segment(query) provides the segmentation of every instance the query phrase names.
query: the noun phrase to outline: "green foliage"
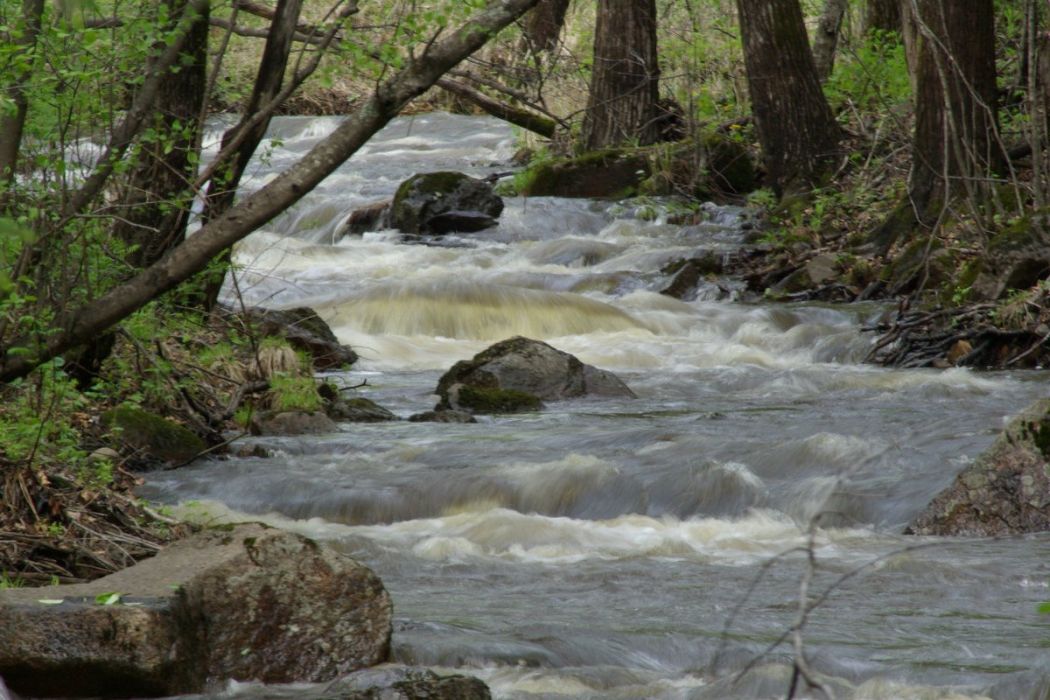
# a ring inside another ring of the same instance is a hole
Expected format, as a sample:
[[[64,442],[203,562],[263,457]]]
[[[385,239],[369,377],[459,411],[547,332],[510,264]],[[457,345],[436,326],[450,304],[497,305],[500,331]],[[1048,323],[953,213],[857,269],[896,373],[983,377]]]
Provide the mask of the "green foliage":
[[[5,572],[0,573],[0,590],[12,589],[17,588],[21,588],[25,585],[23,580],[17,577],[9,577],[7,573]]]
[[[903,45],[897,35],[874,33],[850,51],[840,52],[832,75],[825,86],[825,92],[832,107],[837,110],[843,108],[847,103],[864,112],[875,111],[882,112],[900,105],[908,104],[911,97],[911,85]]]
[[[322,410],[323,406],[323,401],[317,390],[316,381],[311,377],[293,376],[278,374],[270,380],[271,402],[272,409],[279,412],[288,411],[301,411],[310,412]]]
[[[14,383],[3,390],[3,404],[0,408],[0,432],[4,437],[2,448],[4,454],[12,461],[30,464],[41,461],[48,461],[75,464],[84,459],[86,453],[80,446],[80,434],[74,424],[75,414],[86,405],[87,399],[77,391],[72,381],[61,370],[61,360],[56,360],[38,372],[32,384],[23,381]]]
[[[477,387],[469,385],[462,385],[459,390],[457,401],[461,406],[473,412],[488,414],[496,414],[535,411],[542,409],[542,401],[534,395],[526,392],[510,389]]]

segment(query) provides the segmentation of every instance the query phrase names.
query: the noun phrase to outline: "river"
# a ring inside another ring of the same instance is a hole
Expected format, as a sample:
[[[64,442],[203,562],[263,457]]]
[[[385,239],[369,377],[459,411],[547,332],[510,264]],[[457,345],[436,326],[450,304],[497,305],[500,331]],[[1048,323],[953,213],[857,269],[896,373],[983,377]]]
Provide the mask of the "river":
[[[480,175],[504,170],[518,143],[508,126],[487,118],[430,114],[397,119],[296,207],[239,245],[236,292],[248,303],[279,307],[312,305],[363,358],[352,371],[328,375],[404,417],[433,407],[436,379],[453,363],[513,334],[538,338],[622,377],[639,398],[556,402],[540,413],[484,418],[472,425],[411,423],[345,424],[337,434],[299,438],[255,438],[277,457],[229,459],[151,475],[141,494],[206,519],[257,519],[312,537],[365,562],[381,576],[395,603],[394,660],[479,676],[502,698],[784,698],[790,677],[793,640],[769,649],[795,621],[811,541],[816,564],[808,589],[823,600],[808,619],[801,638],[812,668],[840,698],[1050,698],[1050,617],[1036,610],[1050,595],[1050,536],[977,541],[902,537],[902,527],[992,440],[1006,417],[1046,393],[1048,374],[884,369],[860,364],[873,339],[859,330],[880,312],[879,307],[739,303],[731,283],[710,283],[693,302],[658,295],[665,262],[701,251],[730,252],[741,245],[748,213],[738,208],[706,206],[700,224],[666,224],[661,208],[553,198],[508,199],[498,228],[423,245],[389,230],[339,238],[340,223],[358,206],[383,199],[414,172],[452,169]],[[278,118],[266,153],[251,165],[247,190],[260,185],[336,127],[336,118]],[[239,697],[292,697],[306,691],[234,684],[224,694]]]

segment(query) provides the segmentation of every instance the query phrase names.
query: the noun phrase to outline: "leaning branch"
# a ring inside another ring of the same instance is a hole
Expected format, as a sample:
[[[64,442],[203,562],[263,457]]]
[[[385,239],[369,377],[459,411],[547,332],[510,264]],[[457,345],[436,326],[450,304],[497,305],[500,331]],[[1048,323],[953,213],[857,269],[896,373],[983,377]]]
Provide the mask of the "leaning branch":
[[[202,228],[156,263],[86,306],[62,314],[45,338],[23,337],[7,345],[0,361],[0,382],[5,383],[27,375],[39,365],[84,342],[138,310],[150,301],[205,268],[211,258],[243,238],[301,199],[361,147],[410,101],[431,87],[448,71],[533,6],[539,0],[495,0],[444,39],[433,43],[415,60],[377,88],[331,135],[319,143],[298,162],[265,186]],[[12,353],[11,348],[24,348],[20,353]]]
[[[445,77],[438,80],[437,85],[449,92],[469,101],[492,116],[509,122],[546,138],[552,138],[555,132],[556,126],[555,121],[518,107],[495,99],[460,81]]]

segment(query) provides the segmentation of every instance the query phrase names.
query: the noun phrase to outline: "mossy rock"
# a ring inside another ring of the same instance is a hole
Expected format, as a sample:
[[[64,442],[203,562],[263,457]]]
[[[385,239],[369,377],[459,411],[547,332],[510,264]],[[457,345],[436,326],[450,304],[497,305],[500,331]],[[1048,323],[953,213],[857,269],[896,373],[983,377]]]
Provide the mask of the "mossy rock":
[[[921,237],[906,246],[882,272],[882,279],[891,295],[909,293],[917,289],[936,290],[950,282],[955,274],[956,266],[956,257],[940,240]]]
[[[206,445],[202,439],[184,426],[152,413],[130,406],[122,406],[103,413],[100,423],[112,437],[113,445],[123,452],[132,451],[135,456],[170,464],[180,464],[191,460],[206,449]]]
[[[756,190],[758,182],[757,168],[746,145],[720,132],[710,132],[699,139],[670,145],[663,144],[649,148],[647,152],[651,163],[652,176],[643,183],[643,194],[659,196],[684,194],[699,200],[735,197]]]
[[[414,175],[400,185],[394,197],[390,212],[390,222],[392,226],[406,233],[432,234],[437,235],[453,232],[476,232],[495,225],[504,207],[502,199],[487,182],[453,171],[441,171]]]
[[[450,394],[454,394],[452,401],[458,408],[467,410],[473,413],[484,414],[502,414],[537,411],[543,409],[543,402],[536,396],[527,392],[511,389],[472,386],[460,384],[450,390]]]
[[[720,192],[739,195],[754,191],[758,184],[758,173],[749,151],[745,144],[719,132],[712,132],[702,136],[702,151],[705,156],[706,167],[711,184]]]
[[[623,199],[638,195],[641,183],[652,173],[649,159],[645,153],[634,150],[609,149],[585,154],[575,158],[543,162],[531,168],[524,177],[521,194],[525,196],[553,196],[575,198],[590,198]]]
[[[1012,290],[1027,289],[1050,276],[1050,225],[1046,214],[1025,217],[1008,226],[990,240],[980,271],[973,284],[973,288],[981,298],[990,299],[1001,298]]]

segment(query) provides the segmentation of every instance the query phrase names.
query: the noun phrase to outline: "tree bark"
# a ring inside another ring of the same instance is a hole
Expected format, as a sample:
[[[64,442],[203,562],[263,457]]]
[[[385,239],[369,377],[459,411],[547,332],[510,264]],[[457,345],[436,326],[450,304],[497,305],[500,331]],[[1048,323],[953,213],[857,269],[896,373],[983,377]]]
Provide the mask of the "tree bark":
[[[817,74],[821,83],[826,82],[833,70],[836,52],[844,16],[848,8],[848,0],[826,0],[823,12],[819,20],[812,48]]]
[[[121,216],[114,228],[114,235],[134,247],[128,261],[136,267],[142,268],[154,263],[168,250],[184,240],[190,206],[188,186],[196,170],[196,156],[207,81],[208,11],[206,7],[193,21],[188,31],[176,71],[167,70],[157,93],[152,135],[141,143],[134,168],[121,204]],[[186,9],[186,0],[167,0],[171,15],[178,18]]]
[[[867,34],[877,31],[899,34],[902,30],[901,0],[867,0],[864,17],[863,32]]]
[[[997,97],[993,0],[911,0],[919,26],[918,66],[916,100],[916,123],[913,144],[913,164],[909,180],[909,196],[920,222],[928,224],[939,215],[940,206],[959,193],[981,187],[986,177],[1000,169],[1005,156],[998,140]]]
[[[14,183],[18,159],[28,108],[28,100],[25,90],[31,69],[27,68],[15,74],[13,83],[7,86],[4,91],[15,107],[13,112],[0,115],[0,211],[4,208],[6,190]],[[20,26],[21,34],[17,37],[4,37],[15,45],[19,54],[31,54],[34,50],[40,31],[45,0],[23,0],[20,22],[15,23]],[[16,57],[12,56],[8,60],[14,62]],[[31,65],[32,61],[28,59],[27,64]]]
[[[524,33],[529,46],[534,51],[552,51],[557,47],[570,0],[540,0],[536,6],[527,14],[524,29]]]
[[[838,149],[841,133],[820,86],[798,0],[737,0],[748,83],[756,127],[766,169],[768,183],[778,195],[797,189],[805,189],[817,183],[833,162]]]
[[[383,83],[328,137],[319,143],[298,162],[262,188],[207,224],[149,268],[87,305],[61,313],[53,326],[53,331],[42,336],[22,337],[6,344],[0,357],[0,382],[5,383],[26,375],[42,363],[102,332],[205,267],[212,257],[250,233],[299,200],[344,162],[404,107],[410,100],[426,91],[446,72],[486,43],[489,39],[532,7],[538,0],[499,0],[493,2],[444,39],[433,43],[405,68]],[[13,347],[26,348],[29,353],[11,353]]]
[[[279,0],[274,12],[253,90],[240,122],[224,132],[220,148],[226,148],[235,140],[240,139],[240,144],[232,155],[229,164],[217,172],[208,187],[203,218],[206,223],[227,211],[233,204],[240,181],[251,158],[264,136],[272,118],[269,113],[263,119],[251,120],[259,111],[276,97],[281,90],[302,7],[302,0]],[[229,250],[221,255],[222,264],[217,270],[210,271],[203,284],[203,289],[199,298],[189,300],[190,304],[206,310],[212,310],[217,303],[230,258]]]
[[[598,0],[593,67],[588,103],[582,129],[582,143],[588,151],[630,142],[645,146],[659,140],[658,108],[659,90],[659,69],[657,57],[656,14],[655,0]]]
[[[225,132],[222,139],[223,148],[241,135],[242,130],[248,129],[232,158],[230,164],[214,177],[209,187],[204,216],[206,222],[221,214],[231,206],[244,171],[269,126],[271,119],[269,115],[249,126],[248,122],[262,107],[275,98],[281,89],[297,26],[303,0],[279,0],[272,21],[252,92],[240,122]]]

